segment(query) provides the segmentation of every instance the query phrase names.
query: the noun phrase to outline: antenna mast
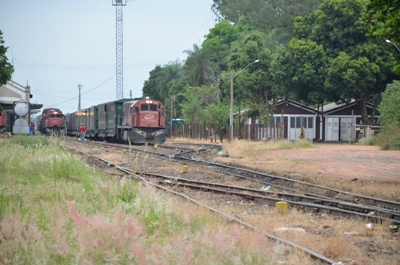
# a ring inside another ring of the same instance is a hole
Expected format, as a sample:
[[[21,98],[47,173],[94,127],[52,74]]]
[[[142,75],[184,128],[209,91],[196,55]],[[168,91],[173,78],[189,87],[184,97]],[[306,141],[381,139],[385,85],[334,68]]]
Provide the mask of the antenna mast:
[[[112,5],[117,7],[116,8],[116,99],[122,99],[123,97],[123,7],[126,6],[126,1],[128,0],[112,0]]]
[[[78,106],[78,110],[81,110],[81,91],[82,85],[80,84],[77,86],[79,90],[79,97]]]

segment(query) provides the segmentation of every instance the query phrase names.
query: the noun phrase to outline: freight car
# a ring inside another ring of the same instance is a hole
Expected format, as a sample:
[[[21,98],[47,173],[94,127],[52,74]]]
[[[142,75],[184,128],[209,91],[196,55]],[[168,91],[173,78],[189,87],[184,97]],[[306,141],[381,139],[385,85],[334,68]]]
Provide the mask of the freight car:
[[[65,129],[64,116],[61,110],[57,108],[47,108],[42,111],[42,116],[37,125],[39,131],[43,134],[48,135],[52,135],[56,134],[58,135],[63,132],[64,132]]]
[[[101,104],[66,115],[65,119],[68,135],[79,135],[79,129],[82,122],[86,128],[86,137],[91,139],[112,141],[125,142],[130,142],[134,144],[161,144],[165,142],[166,136],[166,129],[165,125],[166,115],[166,108],[161,102],[147,98],[143,99],[122,99]]]

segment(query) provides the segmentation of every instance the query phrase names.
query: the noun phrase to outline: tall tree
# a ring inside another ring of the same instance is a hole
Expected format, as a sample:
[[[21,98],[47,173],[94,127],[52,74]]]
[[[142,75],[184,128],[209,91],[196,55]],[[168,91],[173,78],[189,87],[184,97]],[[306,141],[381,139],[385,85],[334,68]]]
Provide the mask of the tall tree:
[[[400,1],[394,0],[366,0],[364,4],[364,8],[362,12],[362,18],[364,22],[366,22],[369,27],[368,31],[367,36],[372,37],[376,37],[382,39],[390,39],[394,41],[400,42],[400,30],[399,26],[400,10]]]
[[[182,71],[183,65],[177,60],[170,63],[161,67],[162,66],[156,66],[156,68],[150,72],[150,79],[145,81],[143,89],[143,96],[149,96],[162,102],[166,102],[169,97],[172,93],[170,93],[171,87],[175,84],[177,80],[181,79],[183,76]]]
[[[251,22],[252,25],[266,33],[273,29],[279,29],[285,31],[287,37],[283,40],[286,44],[293,35],[293,26],[294,18],[298,16],[304,16],[309,14],[315,10],[324,0],[304,0],[298,1],[276,0],[250,0],[246,1],[240,0],[215,0],[212,9],[218,19],[226,19],[236,24],[244,18]]]
[[[360,101],[360,109],[364,123],[368,124],[373,121],[373,116],[380,100],[380,96],[386,85],[396,77],[392,71],[395,61],[394,57],[383,45],[370,40],[365,35],[367,28],[360,21],[358,17],[363,7],[363,0],[325,0],[315,12],[303,18],[296,19],[295,28],[296,39],[291,40],[292,45],[293,59],[298,67],[303,68],[295,70],[301,73],[299,77],[303,78],[315,71],[314,87],[311,91],[317,91],[321,76],[326,80],[321,88],[321,93],[328,92],[329,100],[342,101],[347,101],[355,99]],[[368,117],[366,105],[367,101],[373,101],[374,109],[372,117]],[[328,68],[324,71],[323,62],[328,62]],[[323,58],[325,53],[328,58]],[[318,74],[318,68],[322,71]]]
[[[187,60],[186,61],[184,67],[185,74],[188,81],[189,85],[194,86],[200,86],[205,84],[205,79],[204,75],[206,71],[210,66],[210,59],[208,50],[196,44],[193,44],[193,50],[185,50],[184,52],[188,54]]]
[[[231,68],[234,72],[234,93],[235,105],[238,105],[240,101],[259,106],[261,113],[267,117],[270,112],[271,114],[271,100],[275,99],[276,97],[272,88],[271,81],[270,67],[271,61],[271,54],[265,43],[265,35],[261,32],[251,32],[241,41],[236,44],[232,51],[231,58]],[[259,59],[259,62],[249,66],[249,64]]]
[[[159,65],[157,65],[154,69],[149,72],[150,77],[149,78],[149,79],[144,81],[144,84],[142,89],[142,93],[143,97],[146,97],[147,96],[153,99],[161,101],[161,97],[158,93],[157,88],[157,83],[158,81],[157,76],[160,75],[163,70],[161,66]]]
[[[2,36],[2,32],[0,29],[0,85],[2,85],[6,83],[7,81],[11,79],[11,76],[14,71],[13,65],[12,65],[8,62],[8,58],[6,57],[6,53],[8,49],[8,47],[5,47],[4,44],[5,43]]]
[[[293,58],[291,68],[293,74],[291,87],[296,99],[305,101],[312,104],[323,104],[324,100],[327,96],[326,90],[324,88],[324,83],[326,78],[328,63],[328,59],[322,46],[310,40],[300,40],[293,38],[289,44]]]
[[[400,11],[400,1],[394,0],[366,0],[362,14],[362,20],[367,24],[368,28],[368,33],[366,34],[368,37],[375,38],[382,40],[387,39],[398,47],[395,43],[400,44],[400,29],[399,25]],[[395,66],[395,71],[400,72],[400,64]],[[395,53],[400,52],[396,50]]]

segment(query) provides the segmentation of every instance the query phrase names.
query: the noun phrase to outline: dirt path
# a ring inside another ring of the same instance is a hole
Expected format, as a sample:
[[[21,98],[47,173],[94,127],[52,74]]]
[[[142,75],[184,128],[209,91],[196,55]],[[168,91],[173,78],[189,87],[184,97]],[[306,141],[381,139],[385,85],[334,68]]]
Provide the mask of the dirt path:
[[[378,147],[372,146],[346,145],[322,144],[317,144],[315,148],[305,149],[267,151],[260,154],[258,158],[262,160],[275,159],[280,159],[295,160],[299,162],[305,162],[317,165],[317,173],[329,177],[335,177],[345,179],[352,179],[357,178],[358,180],[369,181],[374,180],[384,182],[400,182],[400,151],[381,151]]]

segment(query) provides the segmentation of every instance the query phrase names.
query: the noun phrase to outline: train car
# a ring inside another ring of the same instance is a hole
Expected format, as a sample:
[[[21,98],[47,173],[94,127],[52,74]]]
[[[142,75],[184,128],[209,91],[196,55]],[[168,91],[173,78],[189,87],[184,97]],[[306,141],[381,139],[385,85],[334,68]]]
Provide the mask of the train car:
[[[64,116],[61,110],[56,108],[47,108],[42,111],[42,116],[38,124],[38,130],[45,135],[58,134],[65,130],[64,117]]]
[[[13,111],[11,110],[4,110],[0,112],[0,133],[4,133],[7,132],[12,133],[13,124],[15,116]]]
[[[67,114],[65,116],[65,126],[67,130],[67,135],[75,136],[79,136],[79,130],[80,126],[82,123],[86,124],[88,119],[87,114],[88,110],[86,109],[82,109],[84,110],[80,110],[73,113]]]
[[[78,135],[81,122],[86,126],[86,137],[94,139],[112,141],[127,142],[129,141],[134,144],[160,144],[165,142],[166,136],[165,120],[166,116],[166,110],[164,106],[161,102],[147,99],[122,99],[93,106],[83,111],[73,113],[66,115],[66,119],[68,134],[73,135]]]

